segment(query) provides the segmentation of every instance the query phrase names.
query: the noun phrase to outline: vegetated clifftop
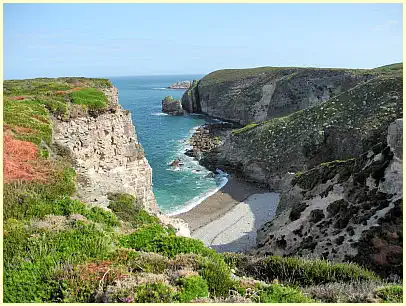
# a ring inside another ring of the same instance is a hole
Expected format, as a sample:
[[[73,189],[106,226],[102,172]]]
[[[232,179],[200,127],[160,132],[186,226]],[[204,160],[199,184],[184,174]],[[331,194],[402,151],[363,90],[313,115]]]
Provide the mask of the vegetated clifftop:
[[[371,70],[331,69],[301,68],[285,68],[264,67],[251,69],[231,69],[212,72],[191,86],[182,97],[182,106],[185,111],[202,113],[214,117],[238,123],[244,125],[286,115],[299,110],[318,104],[378,75],[377,71]]]
[[[402,298],[402,287],[397,284],[388,284],[373,273],[355,265],[346,265],[317,260],[313,261],[288,258],[226,254],[221,256],[198,240],[176,235],[176,231],[162,215],[154,216],[145,210],[154,210],[153,200],[150,196],[150,170],[139,145],[129,115],[117,103],[117,91],[107,79],[59,78],[12,81],[4,82],[4,195],[3,199],[4,217],[4,302],[249,302],[378,301],[399,302]],[[127,180],[137,187],[126,185]]]
[[[385,141],[376,145],[355,159],[325,163],[303,173],[297,174],[290,185],[282,194],[280,214],[257,231],[258,253],[286,256],[295,255],[308,256],[333,260],[357,262],[387,277],[397,275],[402,277],[402,251],[403,247],[402,214],[402,136],[403,120],[399,119],[389,126],[387,145]]]

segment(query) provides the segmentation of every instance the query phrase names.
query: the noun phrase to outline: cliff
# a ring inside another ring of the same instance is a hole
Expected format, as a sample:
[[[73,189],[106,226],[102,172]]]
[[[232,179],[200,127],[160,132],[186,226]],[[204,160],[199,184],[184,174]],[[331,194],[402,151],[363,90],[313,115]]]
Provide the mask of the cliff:
[[[280,202],[283,207],[279,215],[260,229],[257,236],[258,253],[285,256],[297,255],[328,259],[336,261],[346,261],[357,262],[387,277],[402,277],[402,223],[402,133],[403,123],[401,118],[389,125],[387,140],[375,146],[355,159],[325,163],[298,175],[293,179],[289,189],[284,191],[281,196],[286,200]]]
[[[386,139],[387,129],[392,121],[402,116],[402,101],[403,97],[401,72],[397,70],[377,76],[359,84],[324,102],[288,115],[247,125],[240,129],[229,130],[227,135],[222,138],[217,147],[202,156],[200,162],[210,168],[220,167],[233,172],[238,173],[250,180],[269,184],[272,189],[277,190],[281,188],[288,172],[293,173],[311,168],[323,162],[346,159],[355,157],[369,149],[374,145]]]
[[[186,91],[182,98],[182,105],[185,111],[202,113],[214,117],[244,125],[290,114],[290,113],[316,105],[349,89],[360,83],[376,77],[376,72],[369,70],[330,69],[296,68],[284,68],[262,67],[264,68],[219,70],[208,74],[196,84]]]
[[[158,213],[158,208],[152,190],[152,170],[145,157],[141,146],[138,142],[134,126],[131,119],[131,114],[118,104],[118,90],[114,87],[103,89],[109,101],[109,111],[95,117],[89,116],[78,116],[66,121],[54,119],[54,142],[58,145],[67,149],[74,163],[74,167],[77,173],[78,195],[80,199],[91,204],[108,206],[107,192],[129,193],[142,201],[143,205],[148,211]]]

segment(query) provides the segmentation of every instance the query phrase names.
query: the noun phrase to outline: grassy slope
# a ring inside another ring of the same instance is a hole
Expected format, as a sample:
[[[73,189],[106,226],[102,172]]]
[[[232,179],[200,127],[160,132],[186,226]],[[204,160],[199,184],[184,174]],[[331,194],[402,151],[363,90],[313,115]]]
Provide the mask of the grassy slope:
[[[47,182],[25,181],[14,181],[4,185],[4,302],[186,302],[196,299],[207,301],[208,297],[217,301],[243,301],[247,299],[257,302],[309,302],[312,295],[316,300],[324,298],[317,294],[304,295],[301,287],[343,282],[377,282],[368,293],[376,298],[381,294],[386,300],[399,298],[399,289],[395,287],[383,287],[383,283],[373,274],[355,265],[336,265],[321,261],[297,261],[293,259],[269,258],[261,261],[248,257],[255,262],[255,269],[249,269],[233,256],[224,256],[204,246],[201,241],[182,237],[176,237],[172,228],[162,225],[157,218],[143,211],[136,199],[129,195],[110,194],[110,211],[93,207],[71,198],[75,191],[75,174],[68,156],[50,144],[52,130],[49,116],[54,110],[48,105],[60,103],[69,109],[69,92],[62,93],[63,99],[56,93],[78,87],[100,88],[110,86],[106,80],[62,78],[54,80],[42,79],[5,82],[5,122],[14,136],[40,145],[45,141],[58,156],[54,159],[47,159],[50,170]],[[244,278],[237,280],[231,277],[232,271],[242,276],[257,278],[260,282]],[[307,273],[306,283],[293,276],[303,272]],[[23,100],[12,100],[16,95],[29,97]],[[275,279],[284,284],[272,283]],[[44,154],[37,159],[45,160]]]

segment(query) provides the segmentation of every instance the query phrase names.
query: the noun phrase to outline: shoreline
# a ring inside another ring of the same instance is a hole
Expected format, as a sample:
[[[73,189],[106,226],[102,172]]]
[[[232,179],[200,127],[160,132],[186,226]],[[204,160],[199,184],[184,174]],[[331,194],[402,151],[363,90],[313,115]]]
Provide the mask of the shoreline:
[[[229,211],[252,195],[257,194],[270,193],[269,189],[243,180],[242,178],[230,176],[227,183],[215,193],[202,201],[202,202],[188,211],[172,216],[181,219],[188,223],[191,234],[200,228],[224,216]]]

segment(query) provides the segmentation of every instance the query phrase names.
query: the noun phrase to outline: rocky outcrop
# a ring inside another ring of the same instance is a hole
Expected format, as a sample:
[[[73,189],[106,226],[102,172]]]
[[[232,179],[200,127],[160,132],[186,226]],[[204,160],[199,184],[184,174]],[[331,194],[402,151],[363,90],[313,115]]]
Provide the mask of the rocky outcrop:
[[[192,82],[187,80],[183,81],[176,82],[173,84],[167,87],[170,89],[187,89],[191,86]]]
[[[182,106],[185,111],[202,113],[213,117],[235,122],[244,125],[250,123],[287,115],[293,112],[313,106],[325,101],[361,83],[376,77],[376,72],[369,70],[330,69],[302,68],[281,68],[263,67],[265,68],[221,70],[210,73],[186,91],[182,98]]]
[[[368,150],[377,143],[385,141],[389,124],[395,119],[402,116],[402,75],[386,75],[377,77],[367,82],[360,84],[336,97],[307,109],[299,111],[287,116],[264,121],[257,124],[251,124],[239,129],[230,131],[225,138],[220,141],[220,145],[209,152],[203,154],[202,162],[208,161],[211,168],[223,168],[229,172],[239,173],[248,180],[267,184],[274,190],[280,190],[289,174],[307,170],[321,163],[336,160],[343,160],[355,157]]]
[[[210,153],[214,149],[220,144],[222,138],[226,135],[228,130],[234,126],[232,123],[223,122],[219,123],[206,124],[196,129],[189,141],[191,148],[186,151],[185,154],[191,157],[195,157],[198,161],[201,159],[204,153]]]
[[[375,145],[372,149],[356,158],[344,161],[338,161],[322,164],[306,172],[297,174],[292,180],[289,188],[283,192],[282,197],[289,198],[291,202],[271,221],[267,223],[258,231],[257,237],[258,249],[256,253],[289,256],[296,255],[324,258],[336,261],[354,261],[373,270],[386,277],[401,275],[402,271],[402,151],[402,120],[398,119],[388,127],[387,140]]]
[[[135,196],[149,212],[159,216],[165,223],[174,225],[179,231],[187,235],[187,225],[180,220],[168,218],[161,213],[157,205],[152,189],[152,170],[145,156],[141,145],[138,141],[130,113],[118,104],[118,90],[114,87],[103,90],[109,101],[108,109],[95,115],[89,115],[85,113],[76,113],[68,120],[63,121],[54,119],[54,144],[66,149],[72,159],[77,176],[78,190],[77,196],[82,200],[92,205],[107,207],[109,203],[107,193],[127,193]]]
[[[162,101],[162,112],[166,113],[170,115],[183,115],[184,113],[182,106],[179,100],[175,100],[172,96],[166,96]]]

